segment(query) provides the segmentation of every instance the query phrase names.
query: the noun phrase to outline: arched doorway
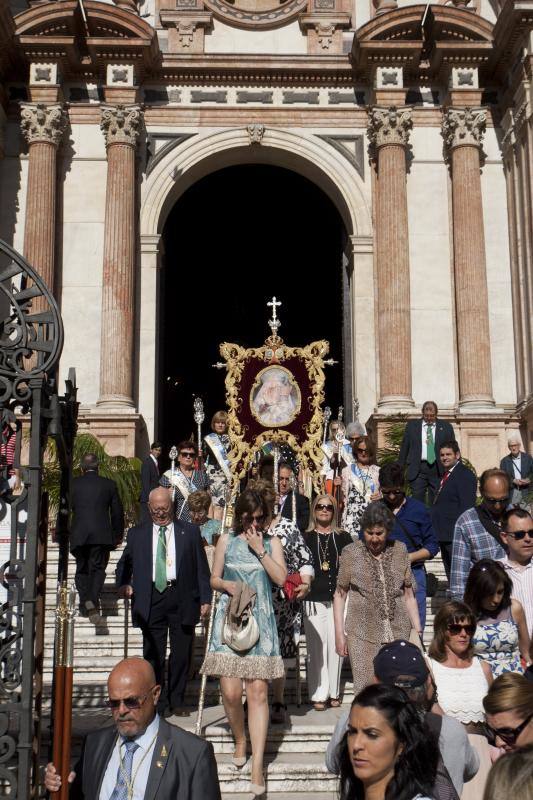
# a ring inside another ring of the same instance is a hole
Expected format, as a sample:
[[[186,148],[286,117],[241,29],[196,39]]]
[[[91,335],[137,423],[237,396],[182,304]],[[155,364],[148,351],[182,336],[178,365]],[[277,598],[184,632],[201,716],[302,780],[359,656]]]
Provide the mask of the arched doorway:
[[[350,393],[345,367],[351,364],[351,341],[348,263],[344,255],[347,236],[343,221],[334,203],[314,182],[286,168],[263,164],[240,164],[215,171],[195,182],[178,200],[168,215],[163,232],[164,256],[160,293],[158,435],[167,445],[189,435],[193,429],[192,410],[193,394],[201,395],[206,409],[206,423],[217,409],[224,407],[224,371],[211,368],[219,360],[218,345],[223,340],[250,346],[262,344],[268,333],[266,300],[274,294],[282,301],[280,334],[290,345],[302,345],[314,339],[328,338],[332,357],[340,363],[327,369],[327,402],[336,411]]]

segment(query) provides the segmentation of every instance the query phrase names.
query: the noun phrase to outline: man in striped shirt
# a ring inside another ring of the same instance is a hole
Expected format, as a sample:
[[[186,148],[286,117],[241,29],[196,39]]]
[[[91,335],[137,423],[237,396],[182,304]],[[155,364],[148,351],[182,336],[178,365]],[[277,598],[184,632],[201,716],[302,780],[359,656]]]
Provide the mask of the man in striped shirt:
[[[499,560],[511,579],[513,584],[511,596],[522,604],[525,614],[529,633],[533,636],[533,519],[529,512],[522,508],[516,507],[506,512],[502,521],[502,538],[508,549],[508,555]]]
[[[501,535],[501,523],[503,515],[509,503],[510,488],[508,474],[499,469],[492,468],[484,471],[479,480],[482,503],[478,506],[467,510],[458,518],[454,531],[450,585],[450,592],[453,599],[462,600],[470,568],[478,561],[485,558],[497,560],[505,556],[504,544]]]

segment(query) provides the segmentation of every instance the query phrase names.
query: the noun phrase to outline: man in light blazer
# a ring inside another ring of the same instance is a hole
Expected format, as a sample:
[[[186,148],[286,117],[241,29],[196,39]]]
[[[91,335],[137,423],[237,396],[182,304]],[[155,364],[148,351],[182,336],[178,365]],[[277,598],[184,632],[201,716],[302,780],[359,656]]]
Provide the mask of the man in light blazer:
[[[521,451],[522,442],[519,434],[515,433],[508,437],[509,455],[503,457],[500,463],[500,469],[504,470],[509,476],[511,491],[511,502],[515,504],[521,504],[525,502],[526,497],[532,490],[531,482],[533,478],[533,457],[529,454]]]
[[[201,617],[209,617],[211,598],[210,573],[199,527],[174,518],[171,492],[161,486],[150,493],[148,505],[153,521],[131,528],[128,533],[126,546],[116,568],[117,584],[123,596],[132,598],[132,619],[134,625],[141,627],[143,635],[143,655],[154,667],[157,682],[165,688],[162,706],[167,702],[171,714],[183,714],[184,696],[195,627]],[[168,661],[168,679],[165,683],[165,661],[167,640],[170,636],[170,653]]]
[[[401,465],[408,468],[406,476],[411,488],[413,497],[420,501],[431,505],[444,471],[438,457],[440,448],[443,442],[456,439],[451,423],[437,419],[438,409],[435,401],[425,401],[422,407],[422,419],[408,421],[402,441],[398,460]]]
[[[157,683],[153,668],[142,658],[130,658],[120,661],[108,677],[108,704],[112,712],[114,725],[105,727],[87,736],[79,759],[73,771],[69,775],[69,800],[106,800],[129,797],[130,792],[136,798],[147,800],[217,800],[221,798],[215,758],[212,745],[193,734],[167,723],[156,712],[161,687]],[[57,792],[62,781],[53,764],[48,763],[45,773],[45,787],[50,792]]]
[[[476,475],[462,463],[459,445],[454,439],[441,445],[439,455],[440,461],[445,471],[430,511],[434,528],[437,534],[444,566],[448,580],[450,579],[451,562],[455,524],[457,520],[466,510],[474,507],[476,503],[477,485]]]

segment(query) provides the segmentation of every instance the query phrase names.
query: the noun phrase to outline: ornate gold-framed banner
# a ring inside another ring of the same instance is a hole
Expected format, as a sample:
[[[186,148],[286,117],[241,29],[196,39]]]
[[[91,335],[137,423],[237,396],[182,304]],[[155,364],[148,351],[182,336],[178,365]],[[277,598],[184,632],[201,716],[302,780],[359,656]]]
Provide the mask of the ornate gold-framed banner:
[[[230,446],[228,454],[233,474],[237,480],[244,478],[254,459],[256,453],[267,443],[288,445],[294,452],[301,468],[310,472],[316,490],[320,492],[320,470],[323,459],[322,449],[324,388],[325,382],[324,368],[330,344],[324,340],[313,342],[303,347],[288,347],[277,333],[280,323],[276,313],[278,301],[274,298],[269,304],[273,309],[270,322],[271,334],[261,347],[246,348],[237,344],[224,342],[220,346],[220,353],[225,362],[227,373],[225,382]]]

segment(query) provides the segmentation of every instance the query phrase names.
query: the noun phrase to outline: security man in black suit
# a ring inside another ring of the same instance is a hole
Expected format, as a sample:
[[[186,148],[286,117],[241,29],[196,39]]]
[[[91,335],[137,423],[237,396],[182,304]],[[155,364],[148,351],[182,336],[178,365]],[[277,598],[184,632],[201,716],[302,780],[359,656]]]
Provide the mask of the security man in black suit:
[[[455,439],[442,443],[439,453],[440,461],[444,471],[439,487],[435,496],[434,503],[430,511],[434,528],[437,533],[446,574],[449,581],[450,575],[454,530],[458,517],[476,504],[477,480],[473,472],[462,463],[459,446]]]
[[[451,424],[437,419],[438,409],[435,401],[425,401],[422,407],[422,419],[408,421],[402,441],[398,460],[401,465],[407,468],[407,479],[411,487],[413,497],[422,502],[426,503],[426,492],[428,495],[428,504],[431,505],[443,474],[443,468],[438,457],[439,451],[443,442],[455,439],[453,428]]]
[[[210,573],[199,527],[174,518],[172,497],[168,489],[160,487],[150,492],[149,505],[152,521],[132,528],[128,532],[126,546],[116,568],[117,584],[123,596],[132,598],[132,619],[135,626],[140,626],[143,634],[143,656],[153,665],[158,683],[167,689],[161,706],[167,705],[171,715],[182,715],[190,655],[194,637],[194,629],[200,618],[209,616],[211,599]],[[168,661],[168,679],[165,683],[164,670],[167,642],[170,635],[170,655]]]
[[[151,516],[148,507],[148,500],[151,491],[159,486],[160,474],[159,463],[158,461],[162,452],[162,447],[161,443],[156,441],[150,445],[150,453],[148,457],[143,460],[141,467],[141,480],[140,507],[140,523],[151,522]]]
[[[81,465],[82,475],[72,481],[72,509],[73,517],[71,527],[70,550],[76,561],[75,581],[79,596],[80,612],[83,616],[89,616],[91,622],[97,624],[102,621],[98,613],[100,597],[105,579],[105,572],[109,559],[109,554],[122,540],[124,533],[124,514],[115,481],[98,476],[98,460],[96,454],[88,453],[82,459]]]
[[[306,531],[309,524],[310,509],[308,499],[291,488],[291,483],[294,478],[294,473],[291,465],[287,462],[281,461],[278,466],[279,486],[279,501],[281,509],[281,517],[289,519],[293,518],[293,492],[295,492],[296,510],[296,522],[297,526],[301,532]]]

